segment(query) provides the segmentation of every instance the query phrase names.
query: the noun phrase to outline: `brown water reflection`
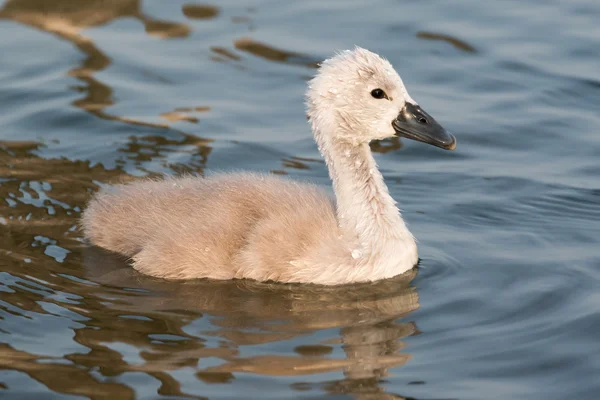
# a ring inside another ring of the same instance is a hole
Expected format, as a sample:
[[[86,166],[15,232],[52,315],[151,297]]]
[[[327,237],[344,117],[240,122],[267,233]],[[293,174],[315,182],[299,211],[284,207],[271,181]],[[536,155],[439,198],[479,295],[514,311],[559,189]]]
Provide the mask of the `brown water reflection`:
[[[59,254],[63,249],[80,248],[80,237],[77,227],[77,220],[92,192],[98,190],[98,183],[107,182],[123,182],[134,178],[119,169],[107,170],[98,164],[91,165],[89,161],[73,161],[65,159],[44,159],[35,154],[43,147],[39,142],[0,141],[0,174],[3,178],[0,182],[0,225],[2,249],[8,257],[18,260],[38,260],[49,245]],[[209,155],[212,149],[209,145],[210,141],[193,136],[183,134],[177,139],[169,139],[163,136],[131,136],[124,148],[116,149],[126,157],[117,161],[118,166],[132,162],[142,171],[144,162],[157,161],[174,172],[189,172],[202,174]],[[166,156],[171,152],[182,154],[188,153],[190,158],[184,164],[171,162]],[[30,249],[30,244],[40,242],[35,249]],[[20,249],[29,249],[27,255],[22,253]]]
[[[216,7],[211,5],[191,4],[183,4],[182,11],[185,16],[191,19],[210,19],[216,17],[219,13],[219,9]]]
[[[460,50],[470,53],[476,53],[477,51],[474,47],[464,41],[449,35],[437,33],[421,31],[417,33],[417,37],[422,39],[431,40],[443,41],[448,43]]]
[[[144,167],[144,163],[149,162],[159,162],[162,167],[176,173],[192,173],[202,175],[212,149],[210,145],[212,140],[205,139],[180,132],[178,139],[173,139],[157,135],[148,135],[140,137],[136,136],[131,136],[125,146],[116,150],[125,154],[125,159],[117,160],[117,165],[124,167],[131,162],[138,170],[143,171],[150,175],[153,172]],[[185,162],[175,162],[169,159],[169,154],[175,154],[179,156],[186,154],[190,157],[185,157]]]
[[[105,111],[106,108],[115,104],[112,88],[94,77],[96,73],[109,67],[111,60],[91,39],[85,36],[83,32],[86,28],[104,25],[121,18],[134,18],[142,22],[147,33],[161,39],[180,38],[187,37],[191,31],[189,25],[156,19],[143,13],[140,0],[91,0],[81,1],[59,0],[54,1],[38,0],[8,0],[0,11],[0,19],[9,19],[55,35],[62,39],[70,42],[87,56],[80,65],[68,71],[69,75],[81,81],[83,85],[71,88],[84,93],[84,97],[73,102],[73,105],[92,114],[97,117],[109,120],[115,120],[131,124],[161,128],[168,127],[168,123],[163,124],[147,122],[125,116],[114,115]],[[183,11],[188,14],[199,15],[203,12],[204,18],[212,18],[218,14],[218,9],[211,6],[184,6]],[[195,117],[185,117],[188,121]],[[169,118],[168,122],[176,122]]]
[[[270,61],[302,65],[311,68],[318,68],[318,62],[314,60],[310,60],[308,56],[284,50],[278,49],[269,45],[256,41],[250,38],[241,38],[234,41],[235,48],[239,50]]]
[[[418,307],[418,294],[409,284],[415,272],[394,279],[369,285],[358,285],[339,288],[326,288],[303,285],[264,284],[248,281],[233,281],[220,282],[198,281],[185,284],[173,284],[140,276],[111,255],[97,249],[89,249],[86,255],[87,278],[107,286],[136,288],[148,291],[140,294],[113,294],[110,313],[145,316],[153,320],[169,320],[168,329],[161,332],[189,339],[157,344],[147,337],[150,332],[157,333],[157,326],[147,330],[148,321],[134,321],[141,326],[135,329],[137,340],[131,341],[132,335],[128,334],[118,340],[147,350],[141,355],[145,364],[133,368],[142,371],[167,371],[200,365],[202,358],[215,357],[224,360],[221,365],[206,368],[198,367],[196,376],[205,382],[230,382],[239,372],[275,376],[297,376],[333,371],[343,371],[345,379],[328,384],[328,392],[353,393],[347,389],[355,386],[363,394],[380,393],[379,378],[386,376],[389,368],[404,364],[410,356],[399,352],[404,346],[398,339],[416,333],[413,323],[398,323],[394,321]],[[317,346],[318,351],[310,351],[312,343],[303,350],[293,349],[298,356],[267,355],[243,356],[241,347],[291,340],[302,341],[302,337],[314,331],[341,328],[329,340]],[[200,337],[182,328],[191,320],[200,317],[206,313],[210,314],[211,330],[199,332]],[[341,343],[345,356],[341,358],[330,356],[331,347]],[[208,348],[201,337],[218,337],[221,346]],[[88,333],[95,336],[103,333],[95,330]],[[94,341],[87,341],[87,346],[93,345]],[[98,336],[94,343],[102,341]]]
[[[143,23],[147,32],[162,38],[186,37],[190,32],[190,28],[184,24],[156,19],[143,13],[141,0],[87,0],[83,1],[57,0],[50,1],[44,0],[7,0],[0,12],[0,17],[8,18],[33,27],[56,34],[69,40],[84,39],[80,32],[85,28],[107,24],[119,18],[134,18]]]
[[[126,372],[143,372],[161,381],[160,394],[173,396],[186,395],[172,372],[188,368],[195,370],[195,376],[205,383],[227,383],[235,380],[239,373],[249,373],[274,376],[298,376],[331,371],[344,371],[344,379],[327,383],[325,390],[331,393],[351,393],[360,398],[382,393],[380,378],[386,377],[388,368],[404,364],[410,356],[398,353],[403,346],[399,339],[415,332],[414,325],[391,321],[418,307],[416,292],[406,285],[406,278],[378,286],[323,291],[315,288],[263,285],[247,282],[195,282],[188,285],[170,285],[163,282],[140,282],[143,278],[133,276],[129,279],[150,292],[133,294],[117,289],[104,293],[95,286],[79,287],[77,293],[84,296],[83,304],[72,306],[65,304],[60,305],[88,318],[83,327],[75,329],[74,341],[91,350],[86,354],[66,354],[63,360],[39,356],[16,350],[7,345],[0,346],[0,367],[21,371],[58,393],[78,394],[96,398],[111,396],[134,398],[132,389],[125,384],[98,380],[91,371],[97,370],[104,377],[116,377]],[[317,330],[341,327],[339,337],[329,342],[341,342],[345,356],[340,358],[300,351],[298,356],[263,355],[243,357],[241,348],[249,345],[296,339],[302,341],[302,336]],[[140,350],[138,363],[126,362],[124,355],[112,348],[112,344],[126,344]],[[183,328],[193,319],[210,318],[215,329],[190,333]],[[37,297],[22,291],[18,295],[6,297],[5,301],[24,307],[20,294]],[[204,358],[219,358],[223,363],[215,367],[201,368]],[[208,347],[205,339],[211,336],[220,338],[218,347]],[[123,285],[123,274],[115,274],[111,278],[119,277],[118,284]],[[58,365],[67,359],[71,365]],[[302,387],[301,380],[292,387]],[[110,296],[110,302],[101,299]]]
[[[374,141],[370,143],[370,147],[373,152],[379,153],[383,154],[401,149],[403,146],[402,142],[399,137],[393,137],[393,138],[381,140]]]
[[[0,19],[9,19],[34,28],[42,30],[70,42],[86,56],[79,66],[70,69],[67,73],[83,83],[70,89],[83,93],[84,97],[73,102],[74,106],[105,120],[113,120],[135,125],[159,128],[167,128],[172,123],[182,121],[196,123],[200,120],[194,115],[183,114],[181,110],[165,111],[159,115],[168,122],[162,123],[150,122],[122,115],[115,115],[107,112],[106,108],[115,105],[114,90],[107,84],[96,78],[95,74],[108,68],[112,61],[83,31],[87,28],[105,25],[122,18],[133,18],[143,22],[146,33],[161,39],[187,38],[192,28],[186,24],[156,19],[142,12],[142,2],[138,0],[89,0],[81,1],[59,0],[55,1],[37,0],[8,0],[0,10]],[[233,45],[238,51],[246,52],[269,61],[300,65],[312,68],[318,67],[317,61],[311,59],[306,55],[276,48],[249,38],[242,38],[234,41]],[[219,16],[219,8],[211,5],[183,4],[182,13],[190,19],[211,19]],[[212,45],[211,50],[217,55],[210,58],[216,62],[232,61],[240,61],[241,57],[232,50]],[[184,109],[189,113],[208,111],[210,107],[189,107]],[[245,66],[238,65],[242,70]]]

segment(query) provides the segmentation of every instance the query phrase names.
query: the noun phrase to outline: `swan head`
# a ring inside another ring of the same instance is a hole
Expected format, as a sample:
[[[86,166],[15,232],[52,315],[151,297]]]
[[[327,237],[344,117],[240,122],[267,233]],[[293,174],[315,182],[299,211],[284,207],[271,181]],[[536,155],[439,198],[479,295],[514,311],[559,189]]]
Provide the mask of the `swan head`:
[[[346,50],[323,62],[316,76],[310,81],[307,96],[308,115],[318,142],[334,140],[355,144],[367,143],[373,140],[396,136],[400,136],[452,150],[456,145],[456,139],[439,124],[410,97],[400,77],[389,61],[370,51],[358,47],[353,50]]]

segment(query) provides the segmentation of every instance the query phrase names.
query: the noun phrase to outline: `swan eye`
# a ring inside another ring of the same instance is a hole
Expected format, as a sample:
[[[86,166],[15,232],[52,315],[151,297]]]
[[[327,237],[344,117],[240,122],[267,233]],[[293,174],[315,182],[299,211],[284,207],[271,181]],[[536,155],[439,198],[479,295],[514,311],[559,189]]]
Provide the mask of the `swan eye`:
[[[373,97],[379,99],[387,98],[387,96],[385,92],[381,89],[378,88],[371,91],[372,98]]]

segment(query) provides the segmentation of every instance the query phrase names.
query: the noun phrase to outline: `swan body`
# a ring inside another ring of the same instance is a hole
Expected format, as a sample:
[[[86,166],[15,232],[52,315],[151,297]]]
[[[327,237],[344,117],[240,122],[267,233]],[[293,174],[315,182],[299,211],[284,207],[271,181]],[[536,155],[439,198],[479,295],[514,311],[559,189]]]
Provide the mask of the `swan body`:
[[[95,196],[84,213],[82,223],[85,235],[93,244],[130,257],[134,268],[143,274],[170,279],[210,278],[215,279],[249,278],[261,281],[298,282],[331,285],[380,280],[404,273],[416,265],[418,258],[415,240],[407,228],[393,199],[390,195],[369,148],[369,141],[400,135],[449,149],[454,149],[455,139],[422,110],[408,94],[400,78],[388,61],[367,50],[357,48],[339,54],[324,62],[309,86],[306,102],[315,140],[328,166],[335,194],[335,202],[320,188],[312,184],[296,182],[276,176],[250,173],[218,174],[203,178],[190,176],[138,181],[133,183],[109,187]]]

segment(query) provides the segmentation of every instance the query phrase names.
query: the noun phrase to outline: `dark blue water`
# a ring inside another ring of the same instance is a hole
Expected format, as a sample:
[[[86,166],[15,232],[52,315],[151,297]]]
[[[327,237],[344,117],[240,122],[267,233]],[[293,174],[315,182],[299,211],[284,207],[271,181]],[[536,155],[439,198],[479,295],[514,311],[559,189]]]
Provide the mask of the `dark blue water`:
[[[20,399],[82,398],[101,399],[165,398],[256,399],[323,398],[352,399],[600,399],[600,27],[600,4],[596,1],[391,1],[222,1],[217,4],[126,0],[5,0],[0,7],[0,397]],[[391,192],[420,244],[421,264],[415,275],[343,289],[233,282],[165,282],[137,275],[121,260],[87,247],[76,225],[86,201],[100,185],[151,174],[243,169],[268,171],[329,186],[326,169],[312,140],[304,112],[303,91],[317,64],[335,51],[359,45],[386,56],[400,72],[412,96],[459,139],[457,150],[450,153],[414,142],[395,140],[372,145]]]

